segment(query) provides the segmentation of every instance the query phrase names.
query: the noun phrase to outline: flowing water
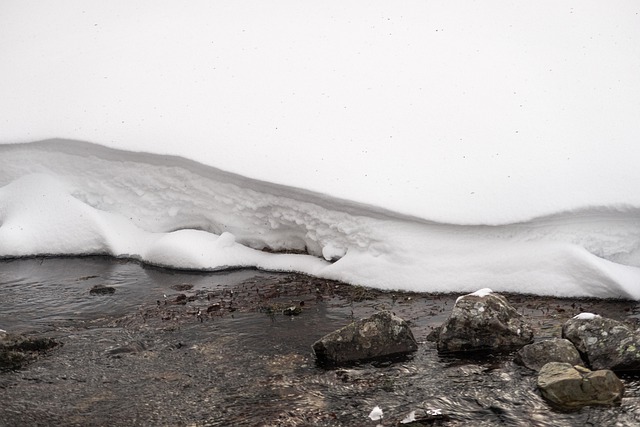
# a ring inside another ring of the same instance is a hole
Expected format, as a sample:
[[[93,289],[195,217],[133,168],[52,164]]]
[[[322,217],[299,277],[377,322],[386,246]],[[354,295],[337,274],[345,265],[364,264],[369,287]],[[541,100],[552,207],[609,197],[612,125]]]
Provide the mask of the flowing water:
[[[626,395],[621,405],[612,408],[592,407],[570,412],[553,409],[537,394],[535,374],[514,364],[510,354],[470,358],[442,357],[427,339],[428,333],[445,320],[457,296],[380,292],[292,274],[241,270],[218,273],[188,273],[144,267],[137,263],[100,257],[5,260],[0,263],[0,327],[8,332],[51,337],[63,344],[19,371],[0,373],[0,425],[168,425],[259,426],[263,425],[394,426],[412,411],[438,413],[425,425],[602,426],[631,426],[640,424],[640,380],[625,376]],[[356,318],[365,317],[385,307],[409,321],[420,347],[414,356],[406,360],[329,369],[317,366],[311,351],[312,342]],[[629,301],[575,300],[508,295],[510,302],[533,323],[538,339],[558,335],[562,322],[580,311],[593,311],[612,318],[637,322],[640,304]],[[115,287],[115,294],[93,295],[89,292],[96,284]],[[294,305],[303,308],[299,316],[283,316],[281,308]],[[374,422],[367,417],[376,405],[384,411],[383,419]]]

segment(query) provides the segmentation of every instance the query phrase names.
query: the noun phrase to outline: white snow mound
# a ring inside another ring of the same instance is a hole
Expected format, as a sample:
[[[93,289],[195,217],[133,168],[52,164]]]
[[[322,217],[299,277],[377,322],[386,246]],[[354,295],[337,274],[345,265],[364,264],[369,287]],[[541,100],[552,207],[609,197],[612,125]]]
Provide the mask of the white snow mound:
[[[592,313],[584,312],[574,316],[574,319],[583,320],[593,320],[593,319],[601,317],[602,316]]]
[[[241,267],[253,267],[277,271],[292,271],[379,288],[432,292],[473,292],[484,295],[491,290],[561,296],[584,296],[640,299],[640,206],[596,206],[501,226],[444,224],[300,190],[248,179],[180,158],[120,151],[80,142],[58,140],[31,144],[0,145],[0,258],[40,255],[104,254],[137,259],[147,263],[181,269],[212,270]]]

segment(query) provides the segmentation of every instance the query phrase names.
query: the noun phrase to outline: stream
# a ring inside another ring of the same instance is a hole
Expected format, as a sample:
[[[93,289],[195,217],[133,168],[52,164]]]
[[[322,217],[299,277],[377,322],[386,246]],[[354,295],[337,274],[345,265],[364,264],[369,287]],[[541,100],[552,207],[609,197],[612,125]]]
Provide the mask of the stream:
[[[100,257],[34,258],[0,261],[0,328],[14,334],[51,338],[61,343],[19,370],[0,372],[0,426],[367,426],[397,426],[410,412],[439,414],[423,425],[468,426],[640,426],[640,379],[623,375],[626,391],[621,405],[614,407],[589,407],[570,412],[552,409],[537,393],[535,373],[513,363],[511,354],[466,358],[438,355],[435,345],[426,336],[446,319],[458,295],[385,292],[295,274],[266,272],[248,269],[213,273],[185,272],[148,267],[132,261]],[[317,365],[310,347],[317,339],[357,318],[366,317],[382,309],[389,309],[409,322],[420,348],[410,359],[326,369]],[[519,295],[504,295],[533,324],[537,340],[559,335],[562,323],[583,310],[638,324],[640,305],[637,301],[579,300]],[[376,422],[367,417],[376,405],[384,411],[384,417]],[[90,291],[97,286],[113,287],[113,293],[98,296]],[[300,307],[301,313],[295,316],[282,314],[287,307]]]

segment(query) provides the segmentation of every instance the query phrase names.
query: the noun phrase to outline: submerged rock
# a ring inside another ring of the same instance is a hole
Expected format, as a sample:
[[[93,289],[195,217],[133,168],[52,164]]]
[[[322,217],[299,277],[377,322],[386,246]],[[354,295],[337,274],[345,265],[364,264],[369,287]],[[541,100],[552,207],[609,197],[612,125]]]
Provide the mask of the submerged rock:
[[[92,295],[107,295],[114,294],[116,290],[114,287],[102,285],[95,285],[95,286],[91,288],[89,292],[91,296]]]
[[[587,313],[583,313],[565,322],[562,328],[562,335],[573,343],[578,350],[583,354],[591,369],[610,369],[616,371],[640,371],[640,334],[621,322],[611,319]]]
[[[443,325],[438,336],[437,347],[439,352],[461,352],[494,350],[501,351],[523,346],[533,341],[533,331],[530,325],[507,301],[503,296],[493,293],[487,289],[483,290],[458,298],[449,317]]]
[[[624,393],[624,386],[620,379],[610,370],[591,371],[585,367],[573,366],[567,363],[551,362],[542,367],[540,371],[537,384],[543,397],[556,405],[566,408],[574,408],[591,405],[610,405],[620,402]]]
[[[515,356],[515,362],[524,366],[532,370],[538,371],[546,364],[550,362],[561,362],[568,363],[572,365],[582,365],[583,362],[578,351],[570,341],[565,339],[554,338],[550,340],[541,341],[526,345],[519,350]]]
[[[116,347],[109,350],[107,353],[111,356],[119,357],[124,354],[133,353],[139,353],[146,350],[147,348],[146,344],[141,341],[135,341],[125,345]]]
[[[43,354],[47,351],[59,345],[57,341],[48,338],[30,337],[26,337],[19,335],[7,334],[5,333],[0,335],[0,371],[5,370],[14,370],[19,369],[23,366],[36,358],[39,354]]]
[[[345,364],[368,360],[405,355],[417,350],[417,343],[407,323],[389,311],[381,311],[368,318],[354,322],[325,336],[313,344],[313,350],[318,361],[323,364],[334,365]]]

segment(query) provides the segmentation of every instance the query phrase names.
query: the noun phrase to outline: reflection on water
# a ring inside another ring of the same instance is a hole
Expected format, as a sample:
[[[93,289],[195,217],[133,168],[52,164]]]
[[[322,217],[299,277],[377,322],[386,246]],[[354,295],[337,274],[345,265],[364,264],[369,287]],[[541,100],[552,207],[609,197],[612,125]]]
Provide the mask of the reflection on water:
[[[554,411],[537,394],[534,374],[512,363],[510,356],[491,356],[478,360],[439,356],[433,344],[425,341],[429,331],[444,320],[457,296],[378,293],[375,298],[344,298],[314,284],[296,276],[245,270],[216,273],[189,273],[142,267],[138,264],[98,257],[26,259],[0,262],[0,328],[15,332],[73,330],[62,348],[21,373],[1,374],[10,379],[0,385],[9,392],[0,411],[0,421],[38,423],[39,417],[51,425],[108,423],[112,425],[301,425],[394,426],[411,411],[439,410],[448,417],[438,425],[583,426],[628,426],[640,424],[640,380],[624,376],[627,393],[621,406],[613,408],[586,408],[573,412]],[[310,347],[316,339],[356,318],[369,315],[381,308],[390,308],[410,322],[420,346],[414,357],[403,362],[326,370],[316,366]],[[268,301],[307,301],[301,316],[268,315],[260,310],[240,310],[200,321],[194,316],[186,317],[187,321],[159,320],[156,328],[151,317],[129,329],[120,322],[96,324],[92,320],[124,318],[145,308],[165,310],[164,300],[177,294],[176,285],[192,284],[189,295],[216,295],[183,306],[187,313],[198,311],[198,304],[213,304],[215,298],[229,298],[233,289],[237,297],[259,294],[266,283],[278,283]],[[636,302],[574,301],[513,296],[509,300],[536,325],[538,336],[552,336],[558,333],[558,325],[571,315],[572,305],[609,315],[636,317],[640,308]],[[111,355],[131,341],[144,343],[142,353]],[[116,287],[113,295],[91,296],[88,291],[97,284]],[[374,406],[381,406],[386,416],[376,423],[366,417]],[[298,286],[295,296],[287,293],[287,282]],[[47,389],[35,388],[34,378]]]
[[[23,332],[37,326],[51,325],[64,320],[89,320],[109,316],[120,316],[131,312],[144,304],[152,303],[167,294],[176,292],[170,287],[185,283],[193,284],[194,289],[203,288],[229,287],[245,279],[266,274],[250,270],[238,270],[222,273],[190,273],[144,267],[137,263],[100,257],[85,257],[81,258],[34,258],[0,261],[0,328],[18,332]],[[96,285],[116,287],[117,294],[89,296],[89,290]]]

